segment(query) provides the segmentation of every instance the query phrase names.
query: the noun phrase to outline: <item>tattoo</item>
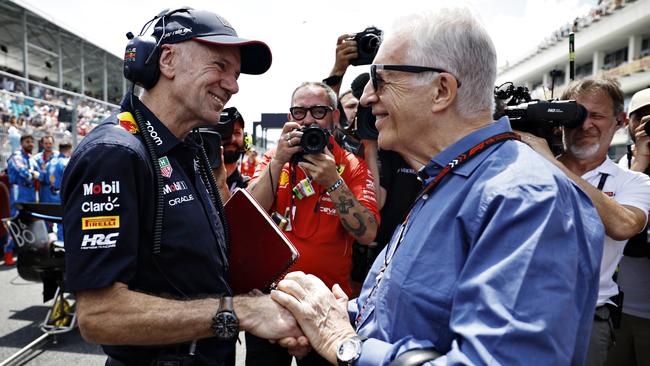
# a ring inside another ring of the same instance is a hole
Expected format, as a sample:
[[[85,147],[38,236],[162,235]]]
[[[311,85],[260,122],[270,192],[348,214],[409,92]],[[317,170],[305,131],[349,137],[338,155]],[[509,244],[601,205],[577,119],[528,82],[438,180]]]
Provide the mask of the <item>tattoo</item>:
[[[369,223],[373,224],[377,224],[376,220],[373,214],[371,213],[366,209],[365,211],[368,215],[368,219]]]
[[[349,224],[345,218],[341,218],[342,225],[343,225],[345,229],[349,231],[354,237],[360,237],[364,235],[367,229],[367,228],[360,213],[353,213],[352,217],[356,218],[356,219],[358,223],[358,227],[354,227]]]
[[[338,203],[335,202],[335,205],[340,214],[348,214],[350,210],[348,210],[354,206],[354,200],[350,198],[340,197]]]

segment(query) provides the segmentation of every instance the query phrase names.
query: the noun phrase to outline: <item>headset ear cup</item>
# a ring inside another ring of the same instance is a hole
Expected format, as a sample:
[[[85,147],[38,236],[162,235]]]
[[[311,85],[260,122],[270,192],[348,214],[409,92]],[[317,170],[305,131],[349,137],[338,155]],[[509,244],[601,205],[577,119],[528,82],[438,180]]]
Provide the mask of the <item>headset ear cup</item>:
[[[126,79],[146,89],[150,89],[157,83],[159,76],[158,60],[159,58],[159,51],[156,38],[152,36],[138,36],[131,39],[128,43],[125,50],[123,72]]]

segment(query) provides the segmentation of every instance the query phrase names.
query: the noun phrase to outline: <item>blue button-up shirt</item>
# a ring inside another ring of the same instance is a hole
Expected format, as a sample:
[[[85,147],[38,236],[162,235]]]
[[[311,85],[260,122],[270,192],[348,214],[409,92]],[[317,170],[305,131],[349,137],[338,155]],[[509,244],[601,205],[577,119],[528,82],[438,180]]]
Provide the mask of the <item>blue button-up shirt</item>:
[[[437,365],[556,365],[583,364],[586,354],[598,287],[598,278],[604,231],[600,220],[589,198],[558,169],[521,142],[511,140],[491,146],[451,172],[432,193],[417,201],[406,224],[402,242],[390,257],[397,244],[400,228],[396,230],[390,243],[377,258],[365,282],[359,298],[349,302],[350,319],[355,319],[365,303],[356,331],[369,339],[364,344],[358,365],[385,365],[408,349],[434,347],[444,355],[431,363]],[[465,137],[438,154],[419,172],[427,183],[449,162],[486,138],[510,130],[508,120],[504,118]],[[371,291],[385,263],[389,262],[376,289]]]

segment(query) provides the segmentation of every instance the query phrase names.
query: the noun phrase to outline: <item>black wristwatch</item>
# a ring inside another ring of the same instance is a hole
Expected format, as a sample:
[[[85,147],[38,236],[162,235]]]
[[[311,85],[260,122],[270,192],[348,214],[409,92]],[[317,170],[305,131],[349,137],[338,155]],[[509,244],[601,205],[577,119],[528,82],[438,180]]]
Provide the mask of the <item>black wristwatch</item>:
[[[212,329],[217,339],[224,341],[229,341],[234,340],[238,337],[239,329],[239,323],[234,311],[233,304],[233,298],[228,296],[220,298],[220,305],[218,310],[212,320]]]
[[[343,76],[341,75],[332,75],[327,78],[323,79],[322,82],[331,87],[335,86],[341,83],[343,78]]]
[[[354,362],[358,360],[361,354],[362,346],[363,342],[368,338],[357,335],[347,339],[342,342],[339,346],[337,353],[337,362],[339,366],[344,366],[353,365]]]

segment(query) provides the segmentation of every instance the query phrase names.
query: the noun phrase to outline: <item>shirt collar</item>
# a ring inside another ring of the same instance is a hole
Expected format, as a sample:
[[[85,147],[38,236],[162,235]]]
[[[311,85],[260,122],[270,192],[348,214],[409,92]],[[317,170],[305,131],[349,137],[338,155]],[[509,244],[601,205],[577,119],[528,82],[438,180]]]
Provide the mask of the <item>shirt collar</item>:
[[[172,134],[166,126],[135,96],[129,91],[122,100],[121,109],[132,113],[135,120],[135,113],[134,108],[141,112],[145,120],[145,126],[153,141],[156,152],[158,156],[163,156],[176,146],[182,143],[182,141]],[[130,103],[132,99],[133,104]]]
[[[509,121],[505,116],[497,121],[469,134],[445,149],[433,157],[430,162],[418,171],[418,175],[422,180],[426,180],[437,175],[440,170],[454,159],[479,143],[491,137],[501,133],[512,131]],[[454,174],[465,176],[469,176],[473,171],[489,154],[483,153],[477,155],[470,159],[453,171]],[[492,151],[498,144],[486,148],[486,151]]]
[[[604,161],[599,166],[592,170],[583,174],[582,178],[587,180],[597,175],[604,174],[612,176],[616,174],[619,168],[613,161],[606,157]]]

